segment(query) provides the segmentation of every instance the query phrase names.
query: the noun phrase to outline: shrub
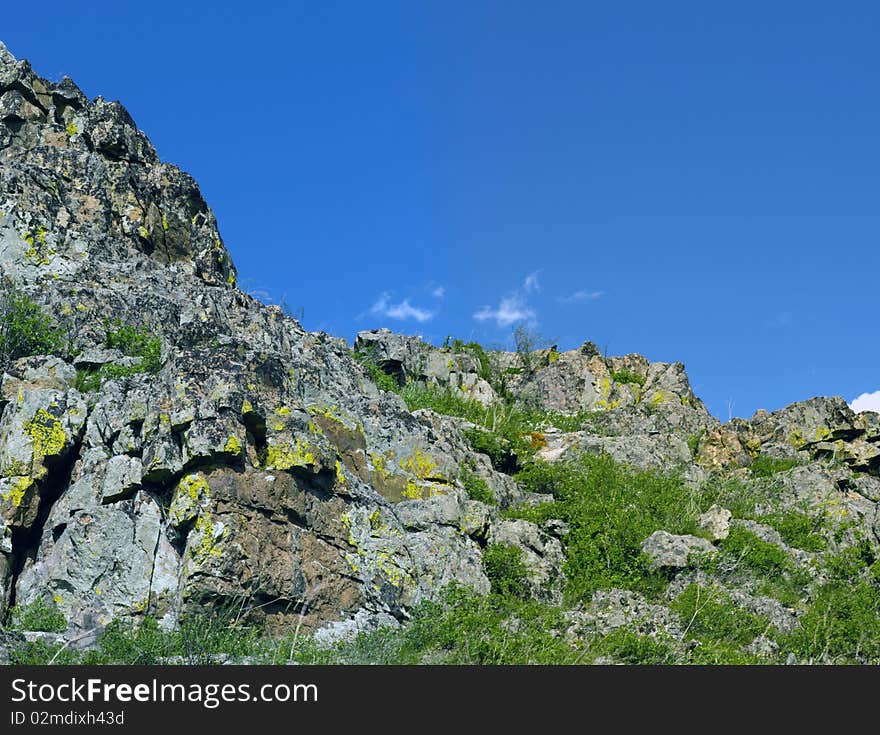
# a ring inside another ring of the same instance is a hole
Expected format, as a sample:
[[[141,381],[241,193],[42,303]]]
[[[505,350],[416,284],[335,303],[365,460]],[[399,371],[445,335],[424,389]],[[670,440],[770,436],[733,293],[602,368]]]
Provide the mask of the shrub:
[[[522,559],[522,549],[509,545],[493,543],[488,545],[483,552],[483,563],[486,575],[490,581],[493,593],[507,596],[520,597],[526,597],[528,593],[527,578],[528,572]]]
[[[629,369],[621,369],[620,371],[611,371],[611,377],[614,382],[622,384],[634,384],[643,387],[646,381],[645,377]]]
[[[732,526],[730,530],[728,537],[722,541],[721,548],[730,555],[736,557],[743,566],[763,577],[769,577],[781,574],[789,570],[794,566],[791,558],[784,550],[773,544],[761,539],[752,532],[738,526]]]
[[[733,526],[730,530],[729,536],[721,542],[722,555],[707,562],[711,567],[718,568],[725,564],[732,569],[748,573],[758,581],[758,592],[775,598],[789,606],[797,605],[804,596],[811,577],[807,571],[796,566],[793,559],[784,550],[773,544],[762,540],[753,533],[741,527]]]
[[[517,356],[523,371],[527,374],[532,373],[536,367],[534,363],[534,352],[542,348],[548,341],[526,325],[520,322],[514,329],[513,335]]]
[[[139,372],[156,373],[161,369],[161,339],[150,332],[146,327],[142,328],[125,325],[118,319],[111,323],[107,322],[106,344],[108,348],[120,350],[125,356],[140,358]]]
[[[19,358],[42,354],[59,354],[65,349],[63,331],[53,326],[52,319],[27,294],[13,286],[9,281],[4,279],[0,283],[0,371],[4,370],[11,362]]]
[[[455,339],[450,346],[453,352],[459,354],[468,353],[474,356],[478,362],[478,376],[482,379],[491,384],[495,382],[495,378],[488,352],[478,343],[473,341],[466,343],[459,339]]]
[[[411,411],[427,408],[442,414],[462,418],[474,424],[479,428],[464,432],[474,451],[487,454],[497,470],[510,474],[518,470],[542,443],[542,429],[552,426],[566,432],[579,430],[596,418],[597,414],[584,411],[572,414],[526,410],[507,402],[501,402],[485,405],[456,391],[409,383],[400,390],[401,395]]]
[[[463,433],[473,451],[488,456],[495,470],[508,474],[513,474],[519,467],[517,452],[508,440],[488,431],[477,429],[473,430],[467,430]],[[527,446],[523,443],[517,442],[517,448],[522,452]]]
[[[460,480],[469,498],[483,503],[487,505],[496,505],[496,500],[486,481],[470,469],[464,468],[461,473]]]
[[[593,655],[612,657],[617,663],[635,665],[667,665],[678,662],[674,646],[671,639],[663,637],[651,637],[639,634],[626,628],[619,628],[603,636],[598,638],[591,643],[590,650]]]
[[[26,605],[17,605],[11,609],[10,618],[10,629],[24,631],[37,631],[61,633],[67,629],[67,622],[62,612],[53,604],[48,603],[41,599],[38,599]]]
[[[260,649],[262,632],[258,627],[242,624],[223,611],[218,614],[183,617],[177,629],[164,631],[154,618],[148,617],[138,624],[116,620],[110,623],[101,635],[97,649],[87,652],[81,661],[85,665],[109,664],[136,665],[155,665],[168,663],[170,659],[177,659],[180,663],[188,665],[206,665],[218,663],[218,659],[230,657],[236,659],[253,654]]]
[[[754,518],[757,504],[766,503],[770,500],[770,489],[761,487],[756,483],[747,482],[739,478],[728,478],[715,475],[704,486],[702,491],[704,505],[707,507],[714,503],[722,506],[731,511],[735,518]]]
[[[37,640],[32,642],[23,642],[10,648],[9,653],[10,664],[20,666],[43,666],[51,664],[60,665],[74,665],[79,663],[80,656],[79,652],[67,648],[62,644],[49,644],[44,641]]]

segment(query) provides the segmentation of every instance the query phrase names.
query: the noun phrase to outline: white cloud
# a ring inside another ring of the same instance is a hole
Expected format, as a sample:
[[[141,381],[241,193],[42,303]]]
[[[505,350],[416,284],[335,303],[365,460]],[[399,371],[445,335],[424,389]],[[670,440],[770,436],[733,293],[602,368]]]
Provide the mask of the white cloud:
[[[522,298],[519,294],[512,294],[502,299],[497,307],[484,306],[474,314],[474,318],[479,321],[495,321],[499,327],[508,327],[516,323],[533,320],[536,315],[534,311]]]
[[[850,405],[853,411],[857,412],[871,411],[880,413],[880,390],[870,393],[864,393],[854,399]]]
[[[430,292],[431,296],[436,299],[443,299],[445,296],[445,287],[441,285],[442,286],[437,286],[432,288]]]
[[[427,322],[435,316],[434,312],[411,305],[409,299],[405,299],[401,302],[396,304],[391,303],[391,294],[388,292],[383,292],[369,310],[369,313],[375,316],[381,316],[397,320],[407,320],[412,319],[421,323]]]
[[[562,296],[558,299],[561,304],[571,304],[584,303],[596,300],[600,298],[604,295],[604,291],[590,291],[581,289],[567,296]]]
[[[527,275],[523,283],[523,290],[527,293],[540,292],[540,284],[538,278],[540,271],[536,271]]]

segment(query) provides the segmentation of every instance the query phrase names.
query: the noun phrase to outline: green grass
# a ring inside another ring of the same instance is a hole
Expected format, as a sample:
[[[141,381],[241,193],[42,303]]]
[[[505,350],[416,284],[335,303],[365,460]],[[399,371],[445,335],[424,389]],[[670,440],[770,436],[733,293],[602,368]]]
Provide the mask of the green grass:
[[[765,617],[752,614],[737,607],[729,596],[721,590],[709,588],[692,583],[672,603],[671,608],[679,614],[685,634],[697,640],[734,647],[744,646],[768,630],[769,622]]]
[[[108,348],[120,350],[127,357],[139,358],[139,362],[129,366],[107,364],[96,370],[78,370],[75,386],[82,393],[97,391],[105,380],[119,379],[131,375],[144,373],[155,374],[162,368],[161,353],[162,345],[161,338],[155,335],[145,327],[141,328],[123,324],[120,320],[105,323],[106,331],[105,344]]]
[[[563,568],[568,581],[567,597],[570,602],[587,601],[595,590],[617,587],[655,593],[665,584],[665,576],[649,569],[640,549],[641,542],[655,531],[662,529],[675,533],[694,532],[700,510],[699,497],[677,476],[651,472],[634,472],[606,456],[585,455],[576,461],[556,464],[534,463],[525,468],[517,477],[524,490],[554,495],[556,502],[530,508],[514,509],[509,515],[541,523],[552,517],[561,518],[572,529],[565,538],[566,558]]]
[[[824,568],[826,579],[815,593],[807,611],[799,617],[799,626],[788,634],[778,638],[781,655],[794,654],[800,663],[880,664],[880,583],[870,572],[878,562],[872,546],[865,542],[826,558]]]
[[[488,455],[497,470],[509,473],[516,471],[545,440],[542,432],[552,428],[567,432],[584,429],[597,415],[590,412],[580,412],[573,414],[527,410],[506,402],[498,402],[487,406],[464,395],[461,392],[409,383],[399,391],[410,410],[430,409],[440,414],[462,418],[476,425],[478,429],[464,432],[474,450]]]
[[[801,464],[797,459],[785,458],[776,458],[764,455],[760,455],[755,457],[750,465],[750,469],[755,477],[764,478],[770,477],[775,474],[791,469]]]
[[[591,661],[587,650],[580,650],[569,644],[561,633],[568,627],[560,609],[539,603],[494,594],[484,597],[476,596],[457,588],[450,588],[439,602],[425,602],[414,608],[411,623],[399,628],[362,634],[352,641],[323,650],[306,640],[296,651],[294,657],[300,664],[359,664],[370,663],[403,665],[427,663],[449,665],[513,665],[536,664],[550,665],[584,663]]]
[[[795,511],[784,513],[779,513],[761,516],[758,521],[775,529],[789,546],[811,552],[821,552],[827,549],[827,541],[820,532],[823,522],[822,518]]]

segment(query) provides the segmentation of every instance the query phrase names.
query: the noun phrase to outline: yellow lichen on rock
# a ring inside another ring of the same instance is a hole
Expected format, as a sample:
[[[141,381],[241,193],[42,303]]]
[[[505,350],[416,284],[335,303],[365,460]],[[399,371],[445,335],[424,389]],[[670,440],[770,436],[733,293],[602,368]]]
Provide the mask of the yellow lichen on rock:
[[[317,450],[300,438],[298,438],[293,446],[286,443],[270,444],[267,449],[266,464],[266,469],[288,470],[294,467],[311,468],[317,466]]]
[[[67,442],[67,436],[60,420],[42,408],[37,411],[32,419],[24,424],[24,431],[31,438],[35,463],[39,462],[46,457],[59,456],[63,451]]]

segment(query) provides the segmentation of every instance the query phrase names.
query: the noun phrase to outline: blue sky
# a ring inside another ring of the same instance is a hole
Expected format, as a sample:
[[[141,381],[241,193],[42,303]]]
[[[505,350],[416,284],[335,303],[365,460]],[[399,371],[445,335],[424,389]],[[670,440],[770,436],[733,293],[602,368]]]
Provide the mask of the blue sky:
[[[776,408],[817,394],[855,397],[880,390],[880,342],[877,338],[880,223],[880,45],[876,41],[880,7],[873,3],[537,2],[179,2],[123,3],[100,0],[81,4],[42,2],[39,21],[21,2],[5,8],[0,39],[47,77],[72,76],[88,95],[121,100],[163,156],[197,177],[239,269],[241,287],[303,315],[303,325],[352,339],[357,330],[385,326],[440,342],[447,335],[507,345],[515,322],[524,321],[566,350],[590,339],[611,355],[639,351],[653,360],[684,360],[696,391],[719,418]]]

